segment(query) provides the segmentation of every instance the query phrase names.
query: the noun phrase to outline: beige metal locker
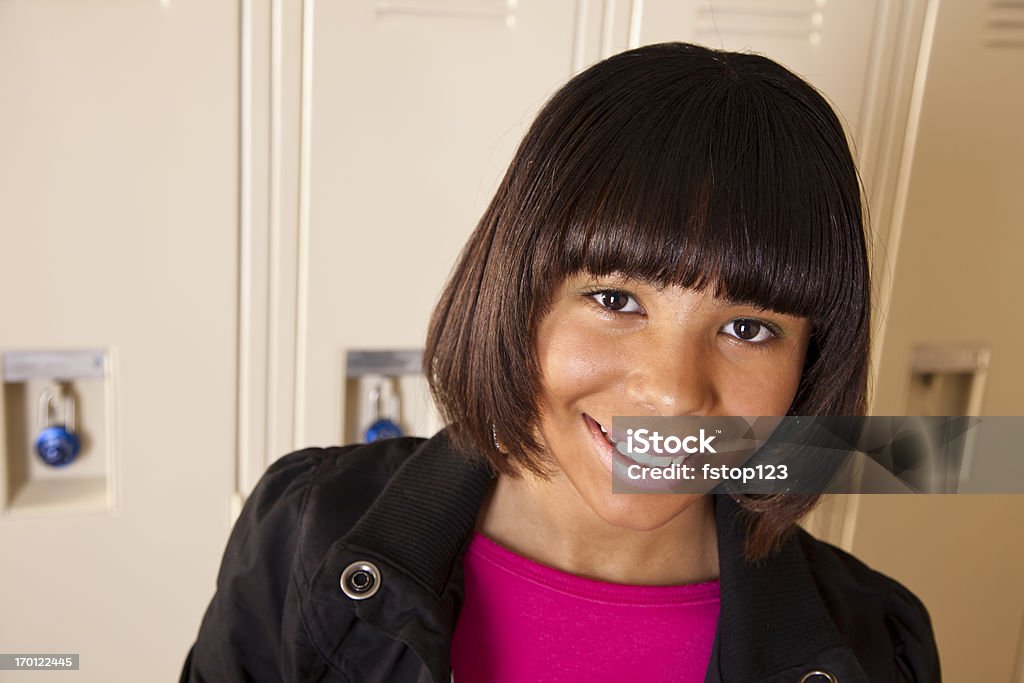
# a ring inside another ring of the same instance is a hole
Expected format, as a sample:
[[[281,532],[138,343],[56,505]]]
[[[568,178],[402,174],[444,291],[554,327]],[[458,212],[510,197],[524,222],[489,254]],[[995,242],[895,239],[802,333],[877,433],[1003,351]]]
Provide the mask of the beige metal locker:
[[[967,412],[983,415],[1024,415],[1020,386],[1024,376],[1024,361],[1019,350],[1024,327],[1019,296],[1024,290],[1024,274],[1018,261],[1024,247],[1021,159],[1024,155],[1024,76],[1024,4],[944,0],[930,5],[903,163],[895,193],[894,232],[889,247],[894,264],[884,336],[876,350],[876,398],[873,413],[885,415],[930,409],[945,412],[953,406],[969,406]],[[854,522],[851,548],[867,562],[898,577],[920,595],[932,613],[947,681],[1024,681],[1024,550],[1019,542],[1024,514],[1023,495],[971,495],[967,496],[862,496]],[[983,381],[963,381],[970,374],[954,367],[938,376],[946,382],[947,396],[922,397],[913,369],[923,356],[969,356],[962,370],[976,365]]]
[[[10,382],[0,394],[0,544],[4,560],[0,566],[0,648],[6,653],[80,653],[79,672],[0,672],[0,680],[121,681],[174,679],[206,603],[227,534],[234,465],[238,231],[238,5],[232,2],[95,2],[7,0],[0,2],[0,322],[0,351],[99,349],[106,355],[106,376],[71,383],[78,394],[78,426],[83,435],[83,454],[63,471],[46,471],[29,452],[35,428],[39,383]]]

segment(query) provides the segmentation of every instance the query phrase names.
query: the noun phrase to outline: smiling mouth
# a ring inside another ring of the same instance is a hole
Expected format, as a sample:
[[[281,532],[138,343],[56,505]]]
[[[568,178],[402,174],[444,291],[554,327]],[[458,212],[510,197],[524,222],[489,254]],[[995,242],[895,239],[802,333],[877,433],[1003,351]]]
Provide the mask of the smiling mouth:
[[[599,422],[584,412],[583,417],[590,427],[592,433],[596,431],[603,435],[603,440],[610,448],[613,454],[642,466],[654,468],[663,468],[682,464],[687,458],[688,454],[682,454],[675,456],[660,456],[649,453],[631,452],[620,447],[621,441],[613,439],[612,432]]]
[[[618,434],[618,439],[612,436],[613,432],[584,412],[583,417],[590,427],[592,433],[597,431],[604,437],[604,441],[610,448],[612,455],[623,459],[627,462],[632,462],[645,467],[657,468],[670,467],[674,465],[682,465],[690,456],[684,453],[677,456],[657,456],[650,453],[642,453],[629,451],[623,442],[622,434]]]

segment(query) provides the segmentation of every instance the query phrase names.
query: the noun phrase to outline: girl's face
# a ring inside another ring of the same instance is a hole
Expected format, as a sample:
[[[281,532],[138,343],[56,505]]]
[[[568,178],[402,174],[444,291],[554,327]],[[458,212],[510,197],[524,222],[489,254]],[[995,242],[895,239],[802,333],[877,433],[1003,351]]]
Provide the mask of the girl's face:
[[[620,277],[595,277],[584,273],[567,279],[537,330],[537,349],[542,378],[540,431],[558,468],[547,486],[566,504],[583,503],[608,524],[639,530],[658,528],[685,511],[701,495],[667,494],[612,494],[611,468],[600,426],[611,433],[613,416],[782,416],[789,410],[799,384],[811,330],[810,321],[716,299],[708,289],[701,293],[673,286],[660,290],[642,282]]]

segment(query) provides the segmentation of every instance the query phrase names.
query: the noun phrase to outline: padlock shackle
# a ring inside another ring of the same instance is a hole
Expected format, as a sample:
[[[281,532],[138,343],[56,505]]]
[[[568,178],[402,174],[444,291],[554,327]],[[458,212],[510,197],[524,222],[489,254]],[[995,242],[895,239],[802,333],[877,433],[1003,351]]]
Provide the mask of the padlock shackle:
[[[72,432],[76,432],[76,407],[75,402],[69,393],[65,393],[64,399],[64,412],[65,426],[68,431]]]
[[[389,375],[379,379],[370,390],[369,395],[370,408],[373,414],[372,420],[375,421],[385,418],[389,418],[393,420],[398,420],[401,412],[401,401],[396,383],[397,377]],[[389,391],[390,404],[388,413],[383,413],[381,404],[384,394],[385,385],[388,385]]]
[[[40,395],[37,413],[37,431],[45,429],[49,424],[50,403],[53,397],[53,391],[51,387],[45,387]]]
[[[37,424],[39,432],[50,425],[50,406],[51,402],[55,397],[55,393],[52,387],[48,386],[43,389],[40,395],[38,406]],[[75,432],[75,403],[72,397],[67,392],[63,392],[64,396],[64,411],[62,423],[68,431]]]
[[[373,420],[375,421],[381,419],[382,415],[380,402],[381,402],[383,383],[378,381],[370,390],[370,408],[373,414]]]

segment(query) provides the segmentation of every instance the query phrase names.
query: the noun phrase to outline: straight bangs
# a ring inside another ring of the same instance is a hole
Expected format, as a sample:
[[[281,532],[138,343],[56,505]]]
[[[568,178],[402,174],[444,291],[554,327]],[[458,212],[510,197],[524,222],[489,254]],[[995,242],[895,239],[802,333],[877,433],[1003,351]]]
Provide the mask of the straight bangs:
[[[641,108],[650,97],[621,98],[613,108],[594,101],[594,113],[581,109],[586,135],[550,177],[550,204],[540,208],[533,254],[533,298],[550,305],[550,294],[563,279],[581,271],[594,275],[623,275],[660,287],[672,285],[702,290],[710,286],[715,296],[737,303],[811,319],[815,329],[830,329],[841,319],[850,322],[863,316],[861,283],[867,278],[862,250],[859,185],[837,120],[833,140],[807,140],[815,126],[804,118],[819,115],[762,83],[739,81],[726,69],[714,82],[703,77],[694,89],[680,83],[676,93],[661,91],[662,106],[652,111]]]

